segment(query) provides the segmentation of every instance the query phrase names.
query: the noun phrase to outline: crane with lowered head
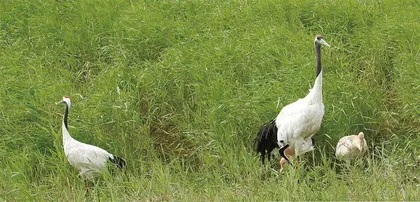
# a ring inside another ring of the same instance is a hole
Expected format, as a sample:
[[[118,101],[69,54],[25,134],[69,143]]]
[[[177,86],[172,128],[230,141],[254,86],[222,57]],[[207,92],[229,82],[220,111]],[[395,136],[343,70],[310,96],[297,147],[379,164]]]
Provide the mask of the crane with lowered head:
[[[368,148],[366,140],[363,132],[361,132],[357,135],[351,135],[342,137],[338,142],[336,148],[336,152],[335,154],[338,159],[343,160],[348,164],[353,160],[364,155],[366,152]]]

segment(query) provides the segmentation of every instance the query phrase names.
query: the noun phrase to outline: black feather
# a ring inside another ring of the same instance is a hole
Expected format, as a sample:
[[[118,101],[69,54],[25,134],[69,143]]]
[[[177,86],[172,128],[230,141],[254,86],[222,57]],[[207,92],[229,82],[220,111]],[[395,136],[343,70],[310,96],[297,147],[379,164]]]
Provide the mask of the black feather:
[[[123,158],[115,156],[113,157],[115,158],[111,158],[109,157],[110,162],[114,164],[119,168],[121,169],[125,167],[126,166],[126,162]]]
[[[280,148],[279,152],[282,157],[291,165],[292,165],[292,164],[289,159],[288,159],[284,153],[284,150],[288,148],[290,146],[288,144],[286,145],[281,148]]]
[[[271,151],[276,148],[280,148],[279,147],[277,143],[277,132],[278,130],[274,120],[273,120],[268,123],[263,125],[258,133],[257,137],[254,140],[254,147],[256,152],[261,154],[261,160],[264,165],[265,155],[268,154],[268,160],[272,159],[271,158]]]

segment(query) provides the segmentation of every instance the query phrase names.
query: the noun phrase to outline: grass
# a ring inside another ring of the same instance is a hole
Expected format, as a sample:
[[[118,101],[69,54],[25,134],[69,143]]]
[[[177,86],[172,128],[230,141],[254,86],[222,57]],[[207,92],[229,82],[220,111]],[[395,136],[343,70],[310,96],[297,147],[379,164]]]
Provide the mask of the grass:
[[[420,39],[419,29],[420,5],[417,1],[292,1],[137,1],[11,1],[5,0],[0,5],[0,137],[0,199],[6,201],[71,201],[92,200],[119,201],[240,201],[303,200],[419,200],[420,93],[419,89]],[[280,173],[275,165],[261,166],[251,144],[261,125],[275,117],[282,107],[304,96],[314,81],[315,64],[312,38],[320,32],[332,47],[323,49],[325,115],[321,129],[315,136],[317,147],[313,155],[306,155],[307,164],[297,169],[289,169]],[[69,118],[70,133],[78,140],[99,146],[126,159],[128,163],[127,176],[102,176],[89,198],[85,198],[84,184],[65,158],[62,146],[61,128],[62,106],[54,105],[64,95],[70,95],[73,103]],[[334,159],[334,148],[339,137],[365,131],[370,149],[365,162],[346,168]]]

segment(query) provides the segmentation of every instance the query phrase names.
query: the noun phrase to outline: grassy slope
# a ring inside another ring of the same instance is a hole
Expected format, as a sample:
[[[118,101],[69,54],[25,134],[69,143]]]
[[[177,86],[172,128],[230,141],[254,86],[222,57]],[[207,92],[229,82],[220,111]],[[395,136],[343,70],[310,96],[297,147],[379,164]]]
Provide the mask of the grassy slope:
[[[61,139],[61,125],[62,107],[54,104],[63,95],[71,96],[73,104],[69,119],[70,132],[76,139],[97,145],[126,158],[129,163],[128,178],[109,179],[97,186],[93,197],[109,200],[259,200],[419,200],[418,164],[420,124],[419,91],[420,36],[419,31],[420,6],[417,1],[385,1],[368,3],[346,0],[332,1],[203,1],[173,2],[83,1],[4,1],[0,5],[0,135],[1,183],[0,194],[1,200],[84,200],[84,185],[64,157]],[[314,163],[304,169],[289,169],[281,174],[266,167],[261,168],[257,157],[252,151],[251,143],[261,124],[275,117],[283,106],[305,95],[314,80],[313,36],[320,32],[333,47],[323,50],[325,115],[322,129],[316,134],[317,146]],[[358,166],[346,170],[336,167],[332,149],[339,137],[360,131],[365,131],[371,150],[364,167]]]

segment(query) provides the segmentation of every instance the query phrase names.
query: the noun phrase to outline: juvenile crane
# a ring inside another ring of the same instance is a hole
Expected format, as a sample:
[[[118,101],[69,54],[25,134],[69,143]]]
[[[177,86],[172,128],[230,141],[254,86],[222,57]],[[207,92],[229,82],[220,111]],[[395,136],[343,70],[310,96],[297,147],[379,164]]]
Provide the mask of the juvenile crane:
[[[68,96],[64,96],[62,100],[56,104],[65,103],[65,112],[63,117],[62,126],[63,143],[65,156],[67,157],[69,163],[79,171],[79,175],[87,182],[92,180],[102,171],[107,168],[107,163],[108,161],[114,164],[119,168],[123,168],[126,164],[125,160],[110,153],[103,149],[96,146],[91,145],[80,142],[72,138],[69,133],[67,123],[69,111],[71,104],[70,98]]]
[[[338,143],[336,149],[336,154],[335,154],[337,158],[343,160],[348,163],[352,160],[356,159],[358,157],[362,156],[366,152],[368,148],[367,143],[364,137],[364,134],[365,133],[361,132],[357,135],[352,135],[346,136],[341,138]]]
[[[285,106],[280,112],[274,121],[270,122],[271,126],[265,126],[263,127],[274,128],[273,130],[269,130],[265,137],[276,136],[280,154],[286,161],[291,163],[284,153],[285,149],[289,148],[294,150],[294,155],[297,156],[301,155],[307,151],[304,146],[307,139],[312,137],[320,128],[324,112],[324,107],[322,97],[322,77],[321,54],[321,46],[324,45],[329,47],[330,45],[325,41],[321,35],[316,35],[315,38],[314,43],[316,59],[316,77],[314,86],[305,97]],[[259,142],[261,148],[267,145],[272,148],[272,144],[265,143],[263,141]],[[272,134],[274,130],[277,134]],[[262,152],[264,149],[260,149]]]
[[[309,138],[304,141],[302,146],[301,146],[303,153],[304,153],[315,150],[314,149],[314,145],[313,147],[314,142],[315,142],[313,138]],[[296,157],[295,152],[291,147],[287,147],[284,151],[284,155],[289,159],[294,158]],[[280,170],[284,170],[283,169],[286,165],[287,161],[286,159],[282,157],[279,162],[280,168]],[[298,166],[297,164],[296,166]]]

